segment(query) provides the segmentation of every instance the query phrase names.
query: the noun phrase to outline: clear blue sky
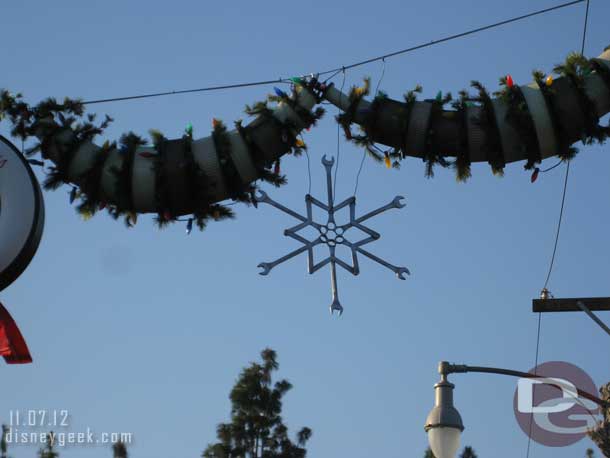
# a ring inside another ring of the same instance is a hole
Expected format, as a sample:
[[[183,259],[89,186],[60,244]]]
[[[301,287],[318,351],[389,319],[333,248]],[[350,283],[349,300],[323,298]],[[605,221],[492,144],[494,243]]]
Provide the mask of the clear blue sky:
[[[425,179],[423,163],[411,158],[397,172],[366,162],[357,199],[362,212],[379,206],[398,194],[407,196],[407,208],[378,217],[371,225],[383,235],[371,250],[413,271],[404,283],[379,266],[364,259],[359,278],[339,272],[341,298],[346,310],[341,320],[329,317],[330,281],[327,269],[309,277],[302,257],[260,278],[256,264],[274,259],[297,246],[281,234],[294,221],[272,209],[237,207],[238,220],[211,225],[207,231],[186,236],[182,224],[160,232],[146,216],[132,231],[102,214],[85,224],[69,206],[67,188],[45,195],[47,218],[42,246],[28,271],[1,296],[25,334],[35,359],[33,366],[1,368],[0,419],[7,422],[10,409],[69,409],[72,430],[133,431],[136,442],[130,449],[133,458],[196,457],[215,436],[216,423],[229,419],[228,393],[241,368],[268,346],[278,351],[281,371],[296,387],[286,398],[284,416],[292,431],[306,425],[315,430],[309,449],[310,457],[420,457],[428,444],[422,425],[432,405],[438,360],[527,370],[533,366],[537,318],[531,311],[531,299],[539,294],[548,266],[559,207],[564,168],[542,176],[534,186],[520,163],[508,166],[504,178],[493,177],[487,165],[474,166],[471,182],[458,185],[451,170],[438,170],[435,180]],[[3,60],[0,87],[23,92],[30,103],[48,96],[98,98],[290,76],[341,65],[556,4],[552,1],[431,1],[241,2],[85,2],[72,0],[55,2],[4,2],[0,16]],[[517,83],[529,81],[532,68],[549,70],[569,52],[579,49],[585,5],[578,6],[390,60],[381,87],[396,99],[420,82],[429,98],[439,90],[456,92],[477,78],[495,91],[498,77],[510,73]],[[608,146],[583,147],[573,164],[560,247],[550,288],[556,296],[608,296],[610,195]],[[154,127],[175,138],[192,121],[196,137],[209,135],[213,116],[229,122],[242,117],[244,104],[262,99],[272,87],[257,88],[99,105],[94,110],[117,119],[104,138],[115,139],[128,129],[143,134]],[[473,445],[481,457],[524,456],[527,440],[511,413],[515,379],[471,374],[454,377],[456,402],[466,425],[462,443]],[[598,385],[610,380],[608,338],[582,314],[543,316],[540,361],[566,360],[587,370]],[[312,154],[313,195],[325,197],[320,155],[336,155],[336,126],[332,112],[305,137]],[[291,207],[302,210],[308,184],[305,157],[282,162],[290,184],[269,194]],[[592,0],[587,55],[598,55],[610,42],[608,1]],[[361,151],[341,140],[338,198],[351,195]],[[581,457],[591,444],[586,440],[565,449],[551,449],[533,444],[532,457]],[[111,457],[108,447],[80,447],[61,450],[62,458]],[[348,71],[346,86],[370,74],[375,84],[381,73],[380,63]],[[13,458],[33,457],[34,447],[14,447]]]

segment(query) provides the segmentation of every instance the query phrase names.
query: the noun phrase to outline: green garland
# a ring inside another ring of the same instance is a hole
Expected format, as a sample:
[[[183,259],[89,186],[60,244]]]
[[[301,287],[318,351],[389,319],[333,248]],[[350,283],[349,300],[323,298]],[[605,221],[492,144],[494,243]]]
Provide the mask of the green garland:
[[[426,169],[425,176],[428,178],[434,178],[434,166],[439,165],[446,169],[451,164],[437,151],[433,148],[436,132],[434,128],[437,124],[437,120],[443,115],[443,106],[452,101],[452,97],[451,93],[447,93],[444,97],[440,91],[436,99],[426,101],[432,103],[432,109],[430,115],[429,124],[427,129],[425,142],[426,148],[424,152],[423,159],[426,164]]]
[[[474,100],[481,104],[482,112],[482,116],[476,121],[486,133],[486,142],[485,146],[488,156],[488,162],[492,169],[493,174],[499,176],[503,176],[504,172],[505,162],[499,129],[496,120],[495,113],[491,98],[483,85],[477,81],[472,81],[470,86],[478,91],[478,96]]]
[[[585,116],[585,127],[582,140],[584,144],[591,144],[596,141],[601,144],[605,142],[610,132],[608,127],[603,127],[599,125],[599,118],[596,113],[596,109],[594,103],[587,94],[585,86],[585,77],[589,75],[593,70],[590,60],[586,59],[582,54],[576,53],[571,53],[566,59],[564,63],[555,67],[554,72],[562,75],[568,79],[576,90],[578,94],[580,107]]]
[[[377,162],[385,162],[386,166],[394,168],[399,168],[403,155],[400,148],[394,148],[389,150],[383,151],[376,146],[373,139],[376,128],[379,113],[388,99],[386,94],[382,91],[378,92],[375,97],[369,108],[358,113],[363,116],[363,121],[360,125],[360,134],[354,135],[351,130],[350,126],[357,112],[357,109],[361,101],[370,91],[370,78],[365,78],[362,87],[354,86],[351,88],[348,96],[349,100],[349,105],[346,111],[336,117],[337,122],[342,126],[346,139],[365,149],[370,157]],[[405,111],[400,118],[408,122],[408,110]]]
[[[544,80],[545,76],[543,72],[539,71],[534,71],[532,74],[534,79],[541,91],[547,105],[547,110],[550,115],[551,120],[558,143],[559,150],[557,156],[563,161],[571,161],[577,154],[579,150],[575,147],[571,146],[567,137],[564,129],[562,129],[559,118],[558,111],[555,99],[556,93],[552,87],[549,87]]]
[[[187,178],[189,193],[191,197],[191,203],[194,208],[193,216],[189,221],[189,227],[188,231],[190,231],[190,226],[194,220],[197,226],[202,232],[211,218],[216,221],[227,219],[235,218],[234,212],[230,208],[220,204],[211,204],[207,190],[209,179],[204,172],[195,159],[192,148],[193,134],[192,126],[188,126],[183,137],[185,156],[185,167]]]
[[[106,141],[98,151],[93,165],[89,170],[80,176],[75,180],[80,184],[81,196],[80,194],[81,201],[76,210],[85,218],[92,216],[99,209],[105,208],[106,204],[103,198],[102,191],[102,173],[110,151],[116,148],[116,143],[111,143]]]
[[[456,172],[456,180],[459,182],[466,182],[471,176],[471,164],[469,151],[468,130],[467,109],[470,103],[471,103],[467,91],[463,90],[459,94],[459,99],[453,102],[453,107],[458,114],[461,126],[460,133],[460,143],[453,166]]]
[[[524,166],[525,170],[532,170],[540,163],[542,159],[536,131],[534,121],[521,88],[517,85],[509,86],[506,75],[500,79],[501,90],[493,94],[507,105],[506,122],[518,132],[524,144],[524,152],[527,158],[527,162]]]
[[[123,156],[122,166],[119,168],[115,166],[111,170],[115,177],[117,200],[114,206],[109,209],[109,213],[115,220],[123,216],[127,227],[131,227],[137,223],[137,217],[132,200],[132,180],[133,164],[137,148],[146,144],[144,139],[132,132],[122,135],[119,141],[119,154]]]

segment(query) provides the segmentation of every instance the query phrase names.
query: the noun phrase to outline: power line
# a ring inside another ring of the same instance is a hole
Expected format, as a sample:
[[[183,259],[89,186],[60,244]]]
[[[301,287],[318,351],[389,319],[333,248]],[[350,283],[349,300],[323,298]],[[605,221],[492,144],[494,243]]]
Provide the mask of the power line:
[[[383,55],[364,60],[338,69],[331,69],[318,74],[322,76],[343,69],[350,69],[377,61],[422,49],[477,33],[483,31],[498,27],[519,21],[532,17],[550,12],[585,2],[586,0],[577,0],[573,1],[523,15],[506,20],[494,23],[486,26],[473,29],[457,34],[448,36],[437,40],[407,48]]]
[[[560,233],[564,212],[570,168],[570,161],[567,162],[560,209],[555,237],[554,246],[548,272],[541,295],[547,296],[550,294],[547,288],[553,269],[557,251]],[[535,359],[535,364],[534,373],[536,374],[539,358],[541,335],[541,319],[542,313],[539,311],[538,318]],[[581,48],[581,54],[584,54],[585,48],[588,21],[590,4],[590,0],[586,0],[586,7],[583,30]],[[526,454],[526,458],[529,458],[531,447],[533,419],[533,412],[530,417],[528,438]],[[556,165],[548,169],[549,170],[556,167]]]
[[[329,70],[321,72],[313,72],[312,74],[323,76],[334,73],[335,75],[343,71],[378,61],[430,47],[443,43],[516,22],[585,2],[588,4],[588,0],[575,0],[569,2],[516,17],[442,38],[393,52]],[[193,89],[178,90],[110,98],[98,99],[82,102],[86,105],[122,101],[141,99],[173,95],[224,90],[266,85],[286,83],[291,83],[290,78],[280,78],[261,81],[249,82],[224,85],[211,86]]]

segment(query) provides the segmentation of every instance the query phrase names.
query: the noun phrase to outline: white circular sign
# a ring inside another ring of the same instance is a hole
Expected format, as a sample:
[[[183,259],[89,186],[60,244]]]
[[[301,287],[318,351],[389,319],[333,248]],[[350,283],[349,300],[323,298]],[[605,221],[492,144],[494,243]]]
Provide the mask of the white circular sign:
[[[44,204],[39,184],[30,167],[22,155],[10,141],[0,135],[0,291],[4,289],[20,276],[29,264],[37,249],[42,235],[44,223]]]

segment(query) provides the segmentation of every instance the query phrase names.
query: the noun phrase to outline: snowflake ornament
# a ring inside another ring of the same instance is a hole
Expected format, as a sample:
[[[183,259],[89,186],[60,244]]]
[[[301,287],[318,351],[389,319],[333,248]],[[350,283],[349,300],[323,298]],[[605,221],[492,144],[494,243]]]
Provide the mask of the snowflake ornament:
[[[393,271],[399,279],[405,280],[404,274],[411,275],[406,267],[398,267],[391,264],[362,248],[365,245],[375,241],[381,237],[379,233],[365,226],[363,222],[386,211],[394,208],[399,209],[405,206],[401,201],[405,197],[397,196],[388,204],[370,212],[360,217],[356,217],[356,197],[352,196],[335,206],[334,201],[331,171],[334,165],[334,158],[327,160],[325,154],[321,159],[326,171],[328,203],[325,204],[308,194],[305,196],[306,208],[306,216],[297,213],[274,201],[263,191],[259,191],[255,196],[256,202],[268,204],[302,222],[285,230],[284,235],[300,242],[303,246],[272,262],[263,262],[257,266],[262,269],[261,275],[267,275],[276,266],[306,251],[308,255],[308,273],[312,274],[330,263],[331,276],[332,300],[330,307],[331,314],[336,312],[340,315],[344,312],[339,300],[337,281],[336,266],[338,265],[354,275],[358,275],[360,271],[358,257],[359,253]],[[326,245],[329,250],[329,256],[318,263],[314,262],[313,248],[319,245]],[[337,245],[347,246],[351,251],[352,263],[350,265],[335,255]],[[328,218],[325,224],[318,223],[313,220],[313,204],[328,213]],[[347,231],[352,228],[357,228],[368,236],[357,242],[352,242],[347,239]],[[349,222],[339,226],[335,220],[335,213],[349,206]],[[308,227],[313,227],[320,235],[314,240],[308,240],[297,233]]]

